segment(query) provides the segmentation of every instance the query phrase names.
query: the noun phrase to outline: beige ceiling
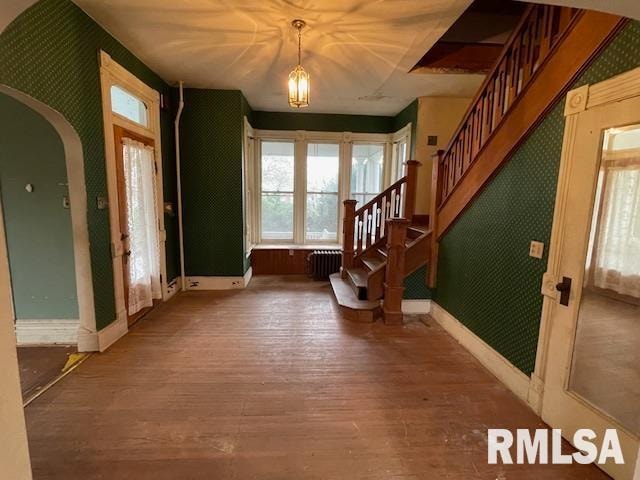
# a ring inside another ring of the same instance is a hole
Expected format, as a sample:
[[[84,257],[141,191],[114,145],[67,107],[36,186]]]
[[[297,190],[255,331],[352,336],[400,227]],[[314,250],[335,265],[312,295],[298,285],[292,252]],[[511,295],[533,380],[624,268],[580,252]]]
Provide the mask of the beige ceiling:
[[[242,90],[254,109],[286,112],[286,77],[296,63],[296,32],[289,24],[296,17],[307,21],[308,27],[303,33],[303,65],[311,74],[311,107],[304,111],[342,113],[395,114],[417,96],[472,96],[483,79],[477,75],[433,75],[407,73],[468,6],[471,0],[128,0],[75,0],[75,2],[167,81],[173,83],[183,79],[188,87],[234,89]]]

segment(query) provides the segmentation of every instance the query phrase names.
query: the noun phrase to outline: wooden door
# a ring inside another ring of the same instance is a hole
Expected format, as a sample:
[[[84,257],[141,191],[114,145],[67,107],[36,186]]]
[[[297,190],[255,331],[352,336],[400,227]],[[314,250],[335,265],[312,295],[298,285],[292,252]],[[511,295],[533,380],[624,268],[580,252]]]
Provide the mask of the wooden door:
[[[609,279],[627,275],[632,278],[640,272],[627,272],[629,265],[637,265],[637,249],[623,247],[640,240],[640,220],[633,220],[640,193],[640,97],[633,97],[620,102],[605,104],[583,112],[567,126],[564,148],[571,152],[563,161],[559,183],[561,187],[554,220],[554,238],[550,253],[550,266],[557,261],[557,271],[550,270],[545,276],[543,291],[550,301],[550,331],[542,413],[542,417],[551,427],[562,429],[562,433],[571,443],[576,430],[591,429],[596,433],[595,444],[600,447],[607,431],[614,429],[621,445],[624,464],[609,459],[600,467],[616,479],[631,480],[637,472],[640,443],[640,360],[638,339],[640,335],[640,307],[615,292],[615,285],[604,288],[593,280],[595,270],[605,284]],[[625,135],[618,150],[612,141],[612,135]],[[611,181],[611,175],[628,175],[618,183]],[[604,250],[614,257],[610,259],[601,256]]]
[[[126,188],[125,181],[125,161],[124,154],[123,139],[126,138],[139,142],[147,146],[153,147],[155,142],[151,139],[143,136],[119,126],[115,124],[114,129],[114,133],[116,153],[116,168],[118,195],[118,205],[121,239],[123,250],[122,260],[123,264],[123,270],[124,300],[127,311],[128,325],[132,325],[154,307],[148,307],[133,314],[129,314],[129,291],[130,281],[129,266],[131,259],[131,250],[129,241],[130,235],[129,229]],[[156,301],[153,302],[155,307]]]

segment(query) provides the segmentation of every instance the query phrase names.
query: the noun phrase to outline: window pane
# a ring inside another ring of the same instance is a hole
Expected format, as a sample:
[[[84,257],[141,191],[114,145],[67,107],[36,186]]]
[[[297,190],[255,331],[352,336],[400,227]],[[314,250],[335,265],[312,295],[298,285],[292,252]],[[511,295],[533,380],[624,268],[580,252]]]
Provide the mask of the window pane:
[[[407,145],[405,140],[396,145],[397,153],[396,175],[394,181],[397,181],[405,175],[405,167],[404,163],[406,162],[406,149]]]
[[[262,183],[262,191],[281,192],[293,192],[294,188],[294,143],[290,142],[262,142],[262,165],[261,169]]]
[[[339,161],[339,145],[335,144],[316,144],[308,143],[307,160],[307,192],[330,192],[337,193],[338,189]]]
[[[307,205],[306,240],[327,241],[337,241],[338,209],[338,198],[337,194],[307,194]]]
[[[293,194],[268,194],[262,194],[262,210],[261,214],[262,230],[262,239],[269,240],[293,240]]]
[[[382,188],[383,165],[384,155],[384,146],[379,144],[374,145],[354,145],[353,149],[351,179],[351,193],[353,198],[359,201],[358,207],[362,205],[360,198],[356,194],[373,194],[372,196],[381,192]]]
[[[115,85],[111,87],[111,97],[112,111],[134,122],[144,126],[148,126],[148,113],[147,108],[143,101],[119,87]]]

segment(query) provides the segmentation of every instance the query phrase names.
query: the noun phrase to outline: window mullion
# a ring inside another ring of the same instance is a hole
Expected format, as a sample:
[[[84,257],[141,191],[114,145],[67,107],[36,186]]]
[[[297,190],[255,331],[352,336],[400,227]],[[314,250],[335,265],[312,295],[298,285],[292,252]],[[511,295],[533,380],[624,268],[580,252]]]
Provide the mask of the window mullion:
[[[306,168],[307,140],[304,135],[298,135],[295,142],[294,159],[294,243],[301,244],[305,242],[305,222],[306,200]]]

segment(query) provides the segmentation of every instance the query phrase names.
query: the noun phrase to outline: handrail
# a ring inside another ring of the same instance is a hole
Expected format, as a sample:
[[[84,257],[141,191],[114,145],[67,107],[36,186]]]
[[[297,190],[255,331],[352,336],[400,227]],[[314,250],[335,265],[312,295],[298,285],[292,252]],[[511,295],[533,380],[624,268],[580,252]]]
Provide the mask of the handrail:
[[[417,180],[417,169],[420,165],[420,162],[413,160],[406,161],[407,175],[397,181],[356,210],[356,200],[344,200],[343,241],[343,252],[342,267],[343,275],[346,275],[346,270],[354,265],[354,259],[384,241],[386,236],[386,223],[388,219],[404,216],[411,222],[415,208],[415,204]]]
[[[355,216],[359,216],[363,212],[368,209],[381,198],[392,192],[394,190],[399,190],[403,184],[405,184],[407,180],[407,176],[404,176],[390,186],[386,189],[377,195],[371,200],[355,211]]]
[[[435,199],[437,208],[441,208],[469,169],[480,152],[497,129],[503,119],[532,80],[534,75],[563,37],[579,10],[571,8],[545,5],[533,5],[528,7],[521,20],[509,39],[501,55],[472,102],[443,156],[439,175],[441,175],[441,190]]]

